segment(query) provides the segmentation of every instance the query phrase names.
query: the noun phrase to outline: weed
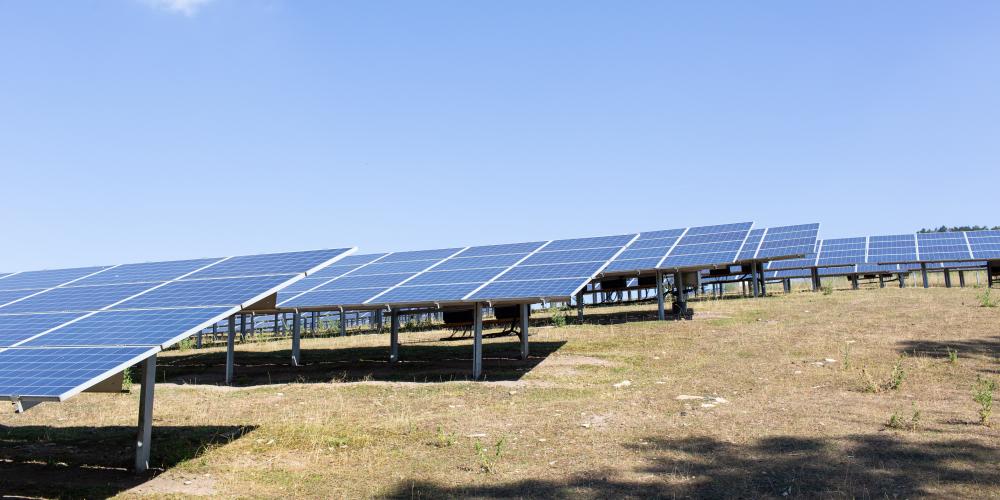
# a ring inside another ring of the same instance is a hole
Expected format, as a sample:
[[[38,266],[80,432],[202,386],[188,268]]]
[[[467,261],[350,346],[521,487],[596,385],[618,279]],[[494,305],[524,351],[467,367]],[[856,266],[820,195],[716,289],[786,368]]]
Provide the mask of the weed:
[[[985,426],[990,426],[990,419],[992,411],[993,401],[993,394],[997,386],[997,382],[991,379],[977,378],[977,381],[973,388],[973,400],[980,405],[979,413],[980,423]]]
[[[445,433],[439,425],[437,428],[435,440],[432,445],[437,448],[444,448],[451,447],[455,442],[455,436],[449,433]]]
[[[904,427],[903,419],[897,412],[893,412],[890,417],[887,423],[886,422],[886,427],[892,429],[903,429]]]
[[[832,295],[832,294],[834,290],[832,284],[827,284],[822,286],[823,294],[824,295]]]
[[[190,338],[183,339],[177,344],[180,351],[186,351],[192,349],[194,346],[194,341]]]
[[[890,376],[890,379],[887,384],[886,388],[893,390],[899,389],[906,377],[906,373],[902,365],[905,355],[904,355],[899,358],[894,366]]]
[[[862,368],[861,373],[863,391],[871,393],[881,393],[888,390],[898,390],[901,386],[906,377],[906,372],[902,365],[906,355],[900,357],[894,365],[888,380],[881,382],[876,381],[866,368]]]
[[[956,364],[958,359],[958,357],[957,350],[956,350],[949,347],[945,349],[947,350],[948,363],[952,364]]]
[[[842,369],[849,369],[851,365],[850,356],[850,344],[848,344],[843,348],[842,355]]]
[[[988,307],[990,308],[997,307],[999,301],[991,295],[991,289],[987,287],[977,296],[981,307]]]
[[[913,403],[911,416],[908,421],[898,412],[894,411],[885,425],[887,428],[900,430],[904,429],[912,431],[918,430],[921,418],[921,413]]]
[[[489,474],[495,472],[497,464],[501,460],[506,442],[506,437],[501,437],[492,448],[487,447],[477,440],[474,446],[479,462],[481,472]]]
[[[124,370],[123,375],[122,384],[122,388],[123,392],[130,392],[133,385],[132,372],[132,368],[130,367]]]
[[[551,317],[552,322],[554,326],[558,328],[562,327],[566,325],[566,317],[565,313],[562,309],[555,307],[551,307],[549,310]]]

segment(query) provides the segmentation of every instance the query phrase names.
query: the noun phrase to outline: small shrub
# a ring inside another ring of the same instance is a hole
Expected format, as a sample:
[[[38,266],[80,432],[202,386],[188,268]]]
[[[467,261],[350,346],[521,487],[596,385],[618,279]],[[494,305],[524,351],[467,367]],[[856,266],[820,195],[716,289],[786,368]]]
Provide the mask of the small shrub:
[[[842,357],[842,369],[850,369],[851,364],[850,357],[850,344],[848,344],[843,348]]]
[[[958,359],[958,357],[957,350],[956,350],[949,347],[947,348],[947,352],[948,362],[951,364],[956,364]]]
[[[455,442],[455,436],[449,433],[445,433],[439,425],[438,425],[435,440],[433,446],[437,448],[444,448],[451,447]]]
[[[477,440],[474,447],[480,464],[480,470],[484,473],[489,474],[495,472],[497,464],[502,459],[506,438],[502,436],[492,448],[484,446],[481,442]]]
[[[996,381],[990,379],[978,378],[976,383],[973,388],[973,400],[980,405],[979,413],[980,423],[985,426],[990,426],[990,419],[992,411],[993,401],[993,394],[996,389],[997,385]]]
[[[885,426],[891,429],[903,429],[904,427],[903,419],[897,412],[893,412]]]
[[[993,297],[991,293],[991,289],[987,287],[976,297],[979,301],[981,307],[988,307],[990,308],[997,307],[998,303],[997,299]]]
[[[194,341],[190,338],[186,338],[179,341],[178,346],[179,351],[186,351],[192,349],[194,346]]]
[[[549,310],[551,315],[551,319],[554,326],[558,327],[562,327],[566,325],[566,317],[565,313],[562,309],[555,307],[551,307]]]
[[[902,365],[903,360],[905,356],[901,356],[897,361],[893,368],[890,379],[887,384],[887,388],[891,390],[897,390],[902,384],[906,377],[906,373]]]
[[[871,375],[866,368],[862,368],[861,372],[862,384],[864,392],[874,393],[878,393],[882,392],[881,384],[877,383]]]
[[[125,369],[123,373],[122,390],[125,392],[130,392],[132,388],[133,384],[132,373],[132,368],[130,367]]]
[[[892,429],[915,431],[919,429],[921,417],[921,413],[913,403],[912,412],[909,420],[905,419],[899,412],[893,412],[886,424],[886,427]]]
[[[834,290],[832,284],[827,284],[822,286],[823,294],[824,295],[832,295],[832,294]]]

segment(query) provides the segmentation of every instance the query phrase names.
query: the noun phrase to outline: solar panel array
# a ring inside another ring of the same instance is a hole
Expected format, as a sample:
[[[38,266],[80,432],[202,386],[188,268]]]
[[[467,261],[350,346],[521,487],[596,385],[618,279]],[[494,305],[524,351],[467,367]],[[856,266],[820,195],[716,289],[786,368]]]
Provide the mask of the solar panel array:
[[[337,249],[320,251],[135,264],[15,273],[0,277],[0,399],[24,398],[62,400],[201,329],[264,298],[305,275],[342,257],[353,249]]]
[[[279,295],[279,305],[284,308],[316,308],[333,306],[354,308],[480,301],[493,301],[559,298],[571,296],[584,286],[634,239],[635,235],[612,236],[493,245],[439,250],[358,256],[358,259],[371,259],[368,263],[359,262],[352,266],[334,266],[310,282],[290,288]]]

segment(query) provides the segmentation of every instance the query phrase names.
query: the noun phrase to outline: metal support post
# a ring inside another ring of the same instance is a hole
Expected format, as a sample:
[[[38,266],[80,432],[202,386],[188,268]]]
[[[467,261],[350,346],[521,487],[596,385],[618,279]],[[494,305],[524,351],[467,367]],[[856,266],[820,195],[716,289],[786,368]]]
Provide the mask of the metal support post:
[[[240,314],[240,341],[245,343],[247,329],[246,328],[246,314]]]
[[[584,295],[583,290],[576,295],[577,317],[578,323],[582,324],[584,316]]]
[[[343,337],[347,335],[347,320],[345,311],[341,310],[340,314],[339,331],[339,335]]]
[[[791,283],[790,279],[787,278],[782,280],[783,284],[784,293],[786,294],[790,294],[791,292]]]
[[[751,263],[751,287],[752,295],[755,299],[760,296],[759,282],[758,277],[758,269],[755,263]]]
[[[483,349],[482,342],[482,307],[480,303],[475,303],[474,307],[473,342],[473,366],[472,375],[474,380],[479,380],[482,375],[482,353]]]
[[[901,288],[905,288],[906,286],[906,273],[899,273],[898,275],[899,287]]]
[[[203,330],[200,330],[196,335],[196,348],[200,349],[202,348],[203,340]]]
[[[951,288],[951,281],[950,270],[948,269],[944,269],[943,273],[944,275],[944,280],[946,289],[947,288]]]
[[[818,270],[818,268],[814,267],[810,269],[810,273],[812,284],[812,291],[816,292],[820,291],[821,287],[822,287],[821,280]]]
[[[683,274],[679,272],[674,275],[675,285],[679,319],[686,319],[687,311],[687,301],[685,285],[683,281]]]
[[[879,274],[881,275],[878,276],[879,287],[881,288],[885,288],[885,284],[884,275]]]
[[[923,285],[923,288],[929,288],[928,272],[926,263],[921,263],[921,269]]]
[[[302,318],[300,313],[297,309],[293,315],[292,342],[292,366],[301,366],[300,349],[301,326]]]
[[[225,377],[225,382],[227,385],[231,385],[233,381],[234,369],[234,348],[236,331],[235,320],[235,315],[229,317],[228,323],[227,346]]]
[[[399,318],[398,311],[394,309],[390,314],[390,363],[396,363],[399,359]]]
[[[760,296],[765,298],[767,294],[766,287],[767,289],[766,279],[764,271],[764,262],[757,263],[758,269],[759,286]]]
[[[529,356],[529,342],[528,338],[529,330],[529,320],[530,304],[521,304],[520,309],[521,348],[521,360],[527,360]]]
[[[858,275],[854,274],[849,277],[851,284],[851,286],[853,290],[859,290]]]
[[[965,280],[965,274],[964,270],[959,270],[958,272],[959,280],[959,284],[960,288],[965,288],[966,285]]]
[[[665,293],[663,281],[663,275],[662,271],[656,270],[656,289],[658,309],[658,320],[662,321],[665,320],[665,312],[664,295]]]
[[[135,473],[142,473],[148,470],[149,466],[153,412],[153,403],[156,368],[156,355],[154,354],[142,361],[143,371],[139,404],[138,421],[138,432],[136,444],[135,467]]]

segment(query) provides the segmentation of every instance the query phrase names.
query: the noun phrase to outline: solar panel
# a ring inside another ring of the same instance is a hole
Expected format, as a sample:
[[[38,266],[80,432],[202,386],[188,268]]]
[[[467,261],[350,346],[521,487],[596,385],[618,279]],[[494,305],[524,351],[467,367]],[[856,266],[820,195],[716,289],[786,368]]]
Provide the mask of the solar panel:
[[[942,233],[920,233],[916,234],[919,253],[919,260],[924,261],[952,261],[969,260],[973,258],[969,245],[964,232],[944,232]]]
[[[827,239],[823,240],[819,250],[818,257],[816,263],[816,267],[826,267],[846,265],[853,265],[866,262],[866,258],[868,238],[864,237],[854,237],[850,238]]]
[[[758,260],[803,256],[812,252],[816,244],[819,227],[819,223],[767,228],[759,248],[753,259]]]
[[[758,250],[760,247],[764,238],[765,230],[764,228],[751,230],[736,260],[739,261],[747,261],[754,260]]]
[[[343,257],[353,248],[289,253],[16,273],[0,280],[0,364],[0,399],[64,399],[177,341],[218,321]]]
[[[870,236],[868,246],[868,262],[875,263],[890,263],[917,262],[920,260],[918,256],[915,235],[911,234],[904,234],[902,235]]]
[[[677,242],[675,246],[668,252],[657,267],[661,269],[669,269],[676,270],[709,267],[733,263],[739,254],[751,230],[752,222],[690,228]]]
[[[1000,231],[992,230],[987,231],[971,231],[966,233],[974,259],[988,260],[1000,259]]]

